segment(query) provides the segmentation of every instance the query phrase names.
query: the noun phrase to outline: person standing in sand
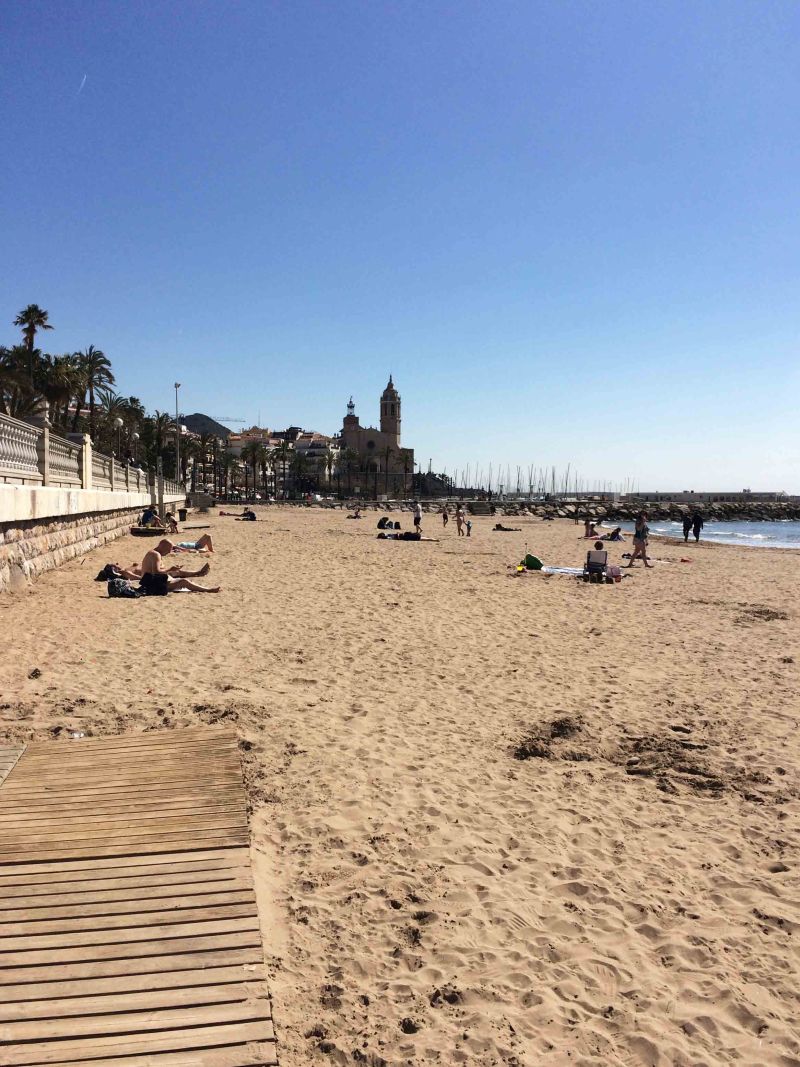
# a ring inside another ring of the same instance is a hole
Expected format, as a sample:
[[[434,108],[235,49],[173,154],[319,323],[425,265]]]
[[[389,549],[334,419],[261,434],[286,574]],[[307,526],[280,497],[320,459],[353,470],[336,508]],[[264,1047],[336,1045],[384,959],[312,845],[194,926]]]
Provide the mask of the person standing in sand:
[[[416,500],[413,503],[413,520],[415,532],[421,533],[422,512],[420,502]]]
[[[146,595],[153,596],[167,595],[171,591],[185,590],[192,592],[219,592],[221,587],[204,587],[187,579],[206,575],[211,565],[207,563],[196,572],[189,572],[175,568],[168,571],[162,567],[163,557],[171,552],[173,547],[169,540],[165,539],[146,553],[142,561],[140,586]]]
[[[648,563],[647,552],[647,545],[649,537],[649,528],[647,524],[647,514],[644,512],[640,512],[636,519],[633,537],[633,552],[630,560],[627,566],[631,567],[635,559],[642,558],[646,568],[652,568],[652,564]]]
[[[700,539],[700,532],[704,525],[704,521],[702,515],[699,511],[695,511],[692,517],[692,529],[696,544]]]
[[[465,515],[463,505],[459,504],[456,511],[456,518],[457,532],[458,536],[464,536],[464,532]]]
[[[442,515],[443,529],[447,527],[449,520],[449,515],[447,507],[443,506],[441,513]]]
[[[688,543],[688,537],[692,527],[692,518],[690,513],[688,511],[684,513],[682,522],[684,539],[685,543]]]

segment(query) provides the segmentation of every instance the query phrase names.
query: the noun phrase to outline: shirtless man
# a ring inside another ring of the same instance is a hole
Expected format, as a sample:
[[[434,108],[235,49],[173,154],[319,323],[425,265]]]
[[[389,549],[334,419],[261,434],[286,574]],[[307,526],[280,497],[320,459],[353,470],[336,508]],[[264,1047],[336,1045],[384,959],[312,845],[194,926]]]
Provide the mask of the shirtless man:
[[[142,574],[140,584],[146,595],[166,595],[169,591],[187,590],[191,592],[220,592],[220,587],[204,587],[187,579],[206,575],[211,565],[207,563],[197,571],[187,571],[177,567],[167,570],[162,567],[163,557],[169,554],[173,547],[169,540],[163,539],[159,544],[145,554],[141,567]]]

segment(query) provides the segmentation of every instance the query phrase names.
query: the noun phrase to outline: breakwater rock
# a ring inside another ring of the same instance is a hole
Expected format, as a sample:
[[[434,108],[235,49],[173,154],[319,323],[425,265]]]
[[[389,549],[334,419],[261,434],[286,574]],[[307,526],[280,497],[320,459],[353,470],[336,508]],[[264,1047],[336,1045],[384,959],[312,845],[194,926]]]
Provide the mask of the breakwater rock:
[[[513,504],[506,502],[497,507],[497,514],[514,515],[534,515],[544,517],[618,521],[633,521],[641,510],[645,510],[651,520],[682,521],[684,516],[698,510],[706,521],[765,521],[800,520],[800,502],[703,502],[695,507],[684,503],[661,502],[650,504],[642,502],[616,502],[580,501],[560,502],[556,501]]]

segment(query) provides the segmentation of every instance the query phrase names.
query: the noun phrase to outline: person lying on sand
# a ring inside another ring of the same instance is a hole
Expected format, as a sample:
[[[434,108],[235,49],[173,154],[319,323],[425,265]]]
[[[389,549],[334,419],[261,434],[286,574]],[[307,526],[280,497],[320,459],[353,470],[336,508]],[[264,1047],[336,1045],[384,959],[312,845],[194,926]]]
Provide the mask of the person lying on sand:
[[[361,519],[361,514],[360,507],[356,507],[354,513],[346,515],[346,519]]]
[[[513,528],[505,527],[502,523],[498,523],[493,527],[493,531],[500,532],[521,532],[521,528]]]
[[[222,517],[233,517],[239,520],[252,521],[256,521],[256,516],[252,509],[245,507],[241,514],[220,510],[219,515]]]
[[[210,570],[210,563],[205,563],[199,570],[192,572],[176,568],[166,570],[163,566],[163,558],[173,550],[173,545],[169,540],[163,539],[152,549],[145,554],[141,566],[140,588],[149,596],[164,595],[172,591],[185,590],[192,592],[219,592],[221,587],[204,587],[187,579],[203,576]]]
[[[205,553],[214,553],[212,537],[208,534],[204,534],[195,541],[189,541],[179,542],[173,546],[173,551],[179,552],[186,551],[191,551]]]
[[[406,532],[390,533],[381,532],[377,536],[378,539],[384,539],[408,541],[419,541],[434,542],[438,543],[438,539],[422,536],[419,532],[405,531]]]

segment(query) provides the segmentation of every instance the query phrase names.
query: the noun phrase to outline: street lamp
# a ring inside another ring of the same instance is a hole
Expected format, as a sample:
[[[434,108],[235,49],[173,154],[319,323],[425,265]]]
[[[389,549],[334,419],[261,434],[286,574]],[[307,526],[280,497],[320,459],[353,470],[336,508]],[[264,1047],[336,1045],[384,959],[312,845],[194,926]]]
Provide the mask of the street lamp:
[[[175,415],[176,437],[176,457],[175,480],[180,482],[180,431],[178,405],[178,391],[182,383],[174,382],[175,394]]]
[[[139,433],[134,431],[131,435],[131,439],[133,443],[133,457],[135,462],[139,461],[138,460],[138,442],[140,438]]]
[[[121,431],[124,424],[123,419],[119,416],[114,419],[114,424],[117,430],[117,442],[118,446],[117,451],[117,456],[120,457],[121,455]]]

